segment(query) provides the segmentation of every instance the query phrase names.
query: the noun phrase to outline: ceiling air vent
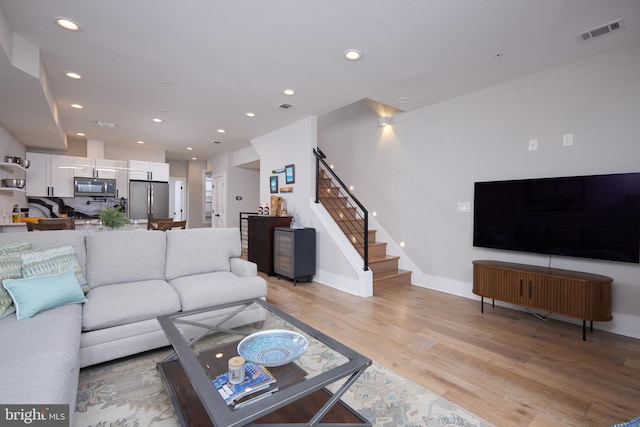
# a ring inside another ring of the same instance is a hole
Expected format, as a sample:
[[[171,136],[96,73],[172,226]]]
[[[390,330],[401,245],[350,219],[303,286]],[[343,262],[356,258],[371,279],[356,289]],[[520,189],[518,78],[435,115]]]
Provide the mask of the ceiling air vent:
[[[622,18],[618,20],[614,21],[596,28],[580,33],[576,35],[579,42],[584,42],[603,35],[623,28],[624,22]]]
[[[295,105],[287,103],[283,103],[279,105],[278,104],[277,108],[283,110],[287,110],[293,107]]]
[[[107,128],[111,128],[112,129],[116,127],[116,124],[114,123],[102,121],[96,121],[96,126],[101,127]]]

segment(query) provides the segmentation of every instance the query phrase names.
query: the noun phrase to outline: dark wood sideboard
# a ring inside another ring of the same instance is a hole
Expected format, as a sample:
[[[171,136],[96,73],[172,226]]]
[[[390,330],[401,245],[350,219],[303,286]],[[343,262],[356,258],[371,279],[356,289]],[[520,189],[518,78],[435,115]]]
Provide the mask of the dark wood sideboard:
[[[289,227],[293,217],[283,217],[259,215],[253,215],[248,217],[248,228],[247,232],[248,246],[248,260],[257,264],[257,269],[269,275],[274,275],[274,240],[273,236],[275,227]]]
[[[495,306],[495,299],[518,305],[547,311],[583,320],[583,340],[586,340],[586,320],[590,321],[590,328],[593,332],[593,321],[608,321],[612,319],[612,278],[605,276],[575,271],[520,264],[486,260],[475,260],[473,264],[473,293],[481,297],[481,312],[484,308],[484,297],[491,298]]]

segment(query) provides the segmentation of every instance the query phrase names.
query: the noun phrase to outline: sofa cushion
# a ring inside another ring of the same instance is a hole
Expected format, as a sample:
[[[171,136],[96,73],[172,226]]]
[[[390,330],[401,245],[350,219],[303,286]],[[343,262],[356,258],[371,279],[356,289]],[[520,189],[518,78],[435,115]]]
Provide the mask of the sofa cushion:
[[[241,256],[241,240],[238,228],[195,228],[166,233],[167,245],[166,278],[170,280],[184,276],[219,271],[230,271],[229,258]]]
[[[86,256],[85,241],[85,237],[82,231],[78,230],[60,230],[55,233],[41,232],[28,232],[0,233],[0,244],[13,243],[21,241],[28,241],[33,249],[49,248],[59,246],[69,245],[73,247],[76,256],[82,270],[86,275],[85,264]]]
[[[198,309],[231,302],[263,297],[267,295],[267,286],[265,280],[258,276],[250,277],[239,277],[232,273],[228,272],[214,272],[177,278],[169,282],[176,290],[180,297],[183,311]]]
[[[87,281],[92,289],[100,286],[107,285],[148,280],[164,279],[166,248],[166,233],[146,230],[139,230],[135,231],[106,231],[93,233],[86,238],[87,258]]]
[[[0,376],[2,383],[0,390],[0,401],[4,404],[24,404],[28,403],[39,404],[72,404],[76,396],[78,379],[80,335],[82,320],[82,308],[80,304],[72,304],[59,307],[38,314],[29,319],[17,320],[16,316],[10,316],[0,320],[0,360]]]
[[[155,318],[159,316],[174,313],[180,311],[181,306],[179,297],[175,290],[164,280],[149,280],[143,281],[102,286],[92,289],[87,295],[87,302],[84,306],[83,315],[83,330],[88,331],[120,325]],[[155,234],[165,234],[156,231]],[[133,234],[138,232],[126,232]]]
[[[70,245],[64,245],[55,247],[36,249],[22,253],[21,255],[22,265],[22,276],[25,278],[48,275],[57,274],[61,273],[71,268],[84,292],[88,292],[88,287],[74,248]]]

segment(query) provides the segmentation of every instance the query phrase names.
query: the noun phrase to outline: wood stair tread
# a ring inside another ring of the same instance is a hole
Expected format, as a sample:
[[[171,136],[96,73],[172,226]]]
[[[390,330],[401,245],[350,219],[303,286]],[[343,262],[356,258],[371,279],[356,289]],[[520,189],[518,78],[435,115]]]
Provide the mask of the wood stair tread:
[[[370,258],[369,263],[369,264],[376,263],[384,262],[386,261],[398,259],[400,258],[399,256],[389,255],[385,255],[385,257],[372,260]]]
[[[396,269],[398,270],[392,271],[388,271],[382,272],[378,274],[375,274],[373,280],[374,282],[386,279],[403,275],[408,275],[412,274],[412,272],[408,270]]]

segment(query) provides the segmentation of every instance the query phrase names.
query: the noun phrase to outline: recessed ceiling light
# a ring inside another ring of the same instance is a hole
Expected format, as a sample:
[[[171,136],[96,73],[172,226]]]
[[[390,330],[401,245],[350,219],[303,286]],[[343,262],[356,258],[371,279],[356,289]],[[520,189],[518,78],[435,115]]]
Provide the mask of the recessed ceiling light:
[[[255,113],[249,112],[247,112],[246,115],[248,117],[254,117],[256,116]]]
[[[71,107],[77,109],[83,109],[84,107],[82,105],[78,104],[71,104]]]
[[[146,142],[139,140],[136,142],[139,144],[143,144]]]
[[[282,93],[288,96],[292,96],[295,95],[295,90],[291,89],[284,89]]]
[[[55,18],[55,20],[56,24],[63,28],[67,30],[74,31],[78,31],[81,29],[79,25],[71,19],[62,17],[57,17],[59,18]]]
[[[344,52],[344,56],[346,60],[355,61],[361,59],[363,55],[361,51],[354,49],[349,49]]]
[[[70,78],[73,79],[78,79],[76,80],[82,79],[82,76],[80,74],[73,72],[66,72],[65,75]]]
[[[162,119],[158,118],[153,118],[153,120],[152,118],[153,122],[160,123],[162,123]]]
[[[217,132],[220,133],[224,133],[227,131],[224,129],[218,129]]]
[[[194,149],[191,147],[186,147],[186,149],[190,151]]]
[[[211,143],[216,144],[221,144],[221,141],[214,141]]]
[[[86,134],[82,132],[79,132],[75,134],[78,136],[86,136]]]
[[[401,97],[403,98],[399,98],[395,101],[399,104],[405,104],[410,102],[410,99],[407,97]]]
[[[190,159],[194,160],[197,160],[197,157],[193,157]]]

